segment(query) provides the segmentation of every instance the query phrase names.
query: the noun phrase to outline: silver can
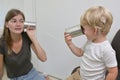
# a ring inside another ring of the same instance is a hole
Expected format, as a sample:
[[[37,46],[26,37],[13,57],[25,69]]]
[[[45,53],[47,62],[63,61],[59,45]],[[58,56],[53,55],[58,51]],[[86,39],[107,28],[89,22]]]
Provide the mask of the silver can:
[[[65,32],[69,34],[73,37],[79,37],[77,36],[83,35],[83,32],[81,28],[80,24],[78,25],[74,25],[76,26],[69,27],[65,29]]]
[[[28,21],[24,22],[24,32],[25,32],[28,30],[25,28],[30,27],[34,27],[32,28],[36,29],[36,22],[31,22]]]

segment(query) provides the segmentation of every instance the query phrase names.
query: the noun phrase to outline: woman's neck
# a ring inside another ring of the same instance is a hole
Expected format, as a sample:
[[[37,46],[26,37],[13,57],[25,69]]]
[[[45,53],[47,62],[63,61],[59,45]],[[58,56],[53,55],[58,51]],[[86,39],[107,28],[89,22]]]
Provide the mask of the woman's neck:
[[[18,42],[22,39],[22,35],[20,34],[11,34],[11,38],[13,42]]]

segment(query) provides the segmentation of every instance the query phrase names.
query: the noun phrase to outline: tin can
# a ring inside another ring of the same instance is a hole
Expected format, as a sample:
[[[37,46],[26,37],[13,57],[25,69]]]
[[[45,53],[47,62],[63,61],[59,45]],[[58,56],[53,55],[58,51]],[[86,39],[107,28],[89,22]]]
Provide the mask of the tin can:
[[[66,28],[65,31],[65,32],[69,34],[73,37],[77,37],[83,35],[83,30],[81,28],[80,24],[70,27]]]
[[[30,27],[34,27],[32,28],[36,29],[36,22],[30,22],[26,21],[25,23],[24,21],[24,32],[25,32],[28,30],[25,28]]]

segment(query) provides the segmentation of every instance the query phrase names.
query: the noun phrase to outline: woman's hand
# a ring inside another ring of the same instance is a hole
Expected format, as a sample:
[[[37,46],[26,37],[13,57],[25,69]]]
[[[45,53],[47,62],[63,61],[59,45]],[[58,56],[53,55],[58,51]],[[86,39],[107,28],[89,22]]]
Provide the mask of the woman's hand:
[[[31,40],[35,39],[36,37],[36,32],[35,34],[36,30],[35,27],[28,26],[26,29],[26,32]]]

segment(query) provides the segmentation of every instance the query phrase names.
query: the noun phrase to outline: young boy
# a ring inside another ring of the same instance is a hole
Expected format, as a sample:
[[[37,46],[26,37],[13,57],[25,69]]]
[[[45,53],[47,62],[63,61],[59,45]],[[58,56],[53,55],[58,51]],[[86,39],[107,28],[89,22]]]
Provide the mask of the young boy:
[[[80,71],[80,66],[75,67],[72,71],[71,74],[66,80],[80,80],[80,73],[79,69]]]
[[[107,9],[102,6],[95,6],[90,8],[81,16],[80,21],[82,28],[83,32],[86,36],[88,40],[84,46],[83,48],[79,48],[73,44],[75,43],[72,42],[72,38],[70,34],[66,33],[63,35],[65,35],[65,39],[66,43],[70,49],[76,56],[81,57],[80,72],[81,80],[115,80],[118,72],[117,68],[117,64],[115,55],[115,51],[114,51],[106,37],[106,36],[108,33],[112,24],[113,20],[112,14],[110,13],[108,9]],[[106,74],[105,76],[107,70],[108,72],[107,76]]]

